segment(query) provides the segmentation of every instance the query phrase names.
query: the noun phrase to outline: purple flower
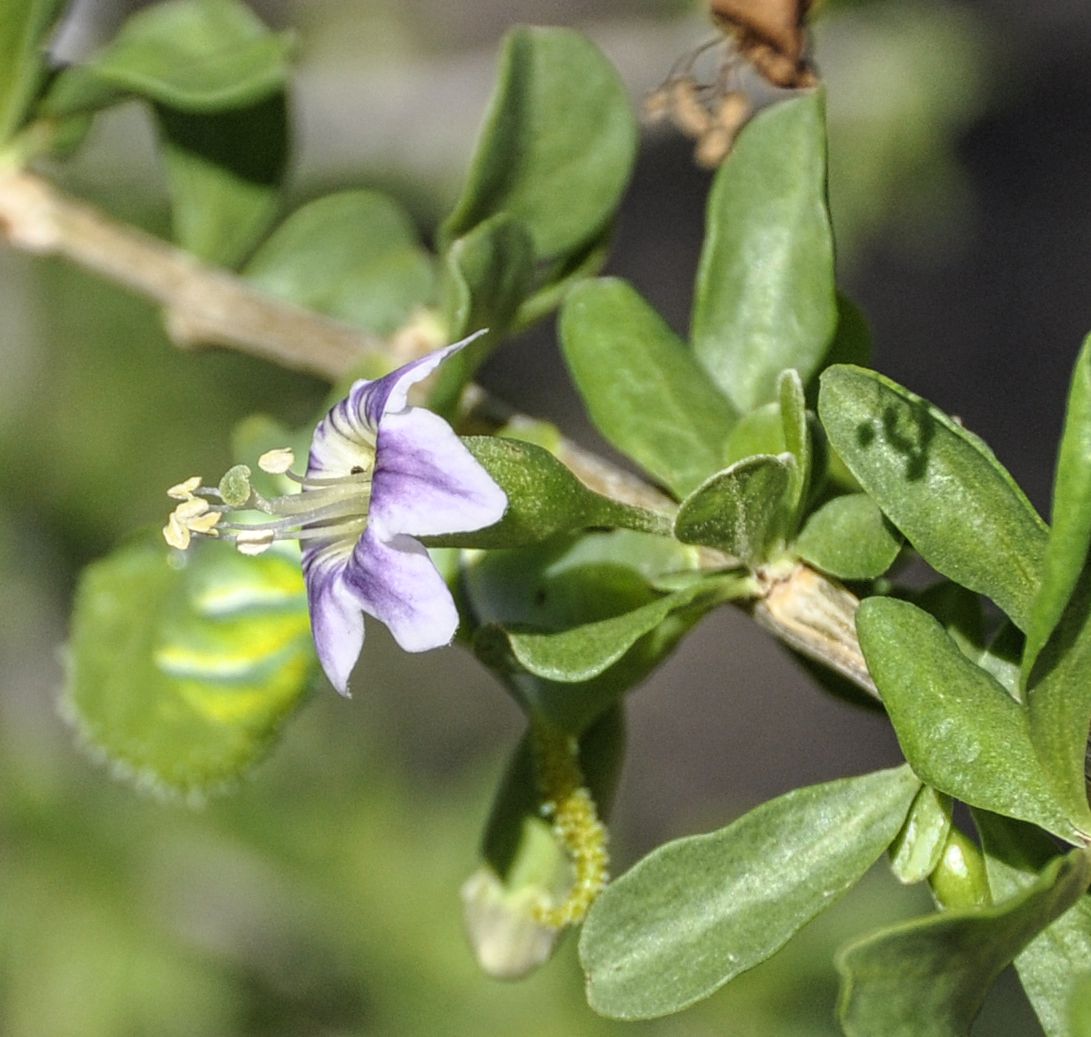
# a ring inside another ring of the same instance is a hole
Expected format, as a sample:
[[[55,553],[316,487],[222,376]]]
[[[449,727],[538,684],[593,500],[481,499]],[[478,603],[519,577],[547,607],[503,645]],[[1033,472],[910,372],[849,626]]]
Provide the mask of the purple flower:
[[[449,644],[458,626],[458,615],[450,591],[417,537],[477,530],[498,522],[507,507],[507,497],[440,416],[407,404],[408,390],[468,343],[468,339],[436,351],[374,381],[359,380],[316,426],[305,476],[290,473],[291,451],[271,451],[258,462],[264,470],[285,475],[301,484],[301,492],[267,500],[249,486],[250,469],[236,465],[215,489],[198,486],[199,480],[188,480],[168,492],[181,502],[164,531],[169,544],[185,548],[192,533],[226,537],[245,553],[259,553],[277,539],[299,539],[315,644],[324,671],[338,692],[348,694],[348,681],[364,641],[364,612],[385,623],[402,649],[417,652]],[[270,518],[256,523],[224,521],[226,513],[240,509],[261,511]]]

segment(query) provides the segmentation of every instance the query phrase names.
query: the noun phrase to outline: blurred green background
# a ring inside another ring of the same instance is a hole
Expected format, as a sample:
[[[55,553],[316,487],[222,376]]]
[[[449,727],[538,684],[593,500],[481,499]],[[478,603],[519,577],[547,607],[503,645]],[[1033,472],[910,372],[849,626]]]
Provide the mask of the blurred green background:
[[[239,789],[196,810],[146,797],[120,783],[78,746],[56,710],[70,597],[80,568],[167,513],[163,488],[193,471],[223,471],[233,423],[258,410],[296,425],[316,411],[326,387],[228,353],[182,354],[168,345],[152,308],[69,268],[0,249],[0,1035],[16,1037],[434,1034],[835,1035],[833,949],[864,929],[929,907],[922,890],[899,890],[882,868],[777,957],[678,1018],[623,1026],[595,1018],[585,1006],[571,938],[539,976],[512,986],[481,977],[462,936],[458,887],[476,865],[479,833],[520,717],[491,678],[457,650],[403,658],[377,626],[369,631],[366,692],[350,703],[319,686],[279,744]],[[828,2],[816,52],[830,90],[832,194],[845,283],[874,321],[880,367],[967,419],[1043,505],[1068,368],[1085,327],[1090,215],[1082,186],[1088,158],[1088,11],[1076,3],[1021,14],[1015,3]],[[437,0],[279,0],[255,5],[271,23],[299,33],[295,202],[339,186],[382,186],[411,207],[425,236],[453,198],[491,82],[496,45],[505,27],[521,20],[582,26],[620,67],[636,100],[709,31],[695,4],[657,0],[447,4]],[[631,702],[630,752],[612,825],[616,871],[670,836],[721,826],[758,802],[795,786],[881,766],[899,757],[883,720],[817,694],[784,656],[740,616],[713,615]],[[677,328],[685,328],[707,182],[677,134],[649,129],[610,269],[633,280]],[[167,217],[146,120],[136,105],[105,117],[82,153],[54,175],[72,191],[160,232]],[[516,341],[485,370],[484,381],[525,410],[553,418],[593,442],[580,422],[547,326]],[[57,42],[62,54],[76,57],[103,39],[133,5],[87,0]],[[1037,1027],[1019,991],[1006,980],[987,1005],[978,1034],[1033,1034]]]

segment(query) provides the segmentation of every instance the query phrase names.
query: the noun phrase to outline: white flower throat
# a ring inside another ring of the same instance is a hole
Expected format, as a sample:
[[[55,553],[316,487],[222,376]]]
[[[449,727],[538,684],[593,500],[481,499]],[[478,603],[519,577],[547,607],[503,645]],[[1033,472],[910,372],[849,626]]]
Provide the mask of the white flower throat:
[[[168,489],[170,498],[180,501],[162,531],[168,545],[185,551],[195,535],[222,539],[234,544],[242,554],[259,555],[277,540],[292,539],[355,540],[365,531],[371,496],[375,451],[374,440],[367,442],[353,442],[353,462],[344,476],[300,475],[291,470],[294,460],[293,452],[286,448],[269,451],[259,457],[258,466],[263,472],[287,478],[299,486],[299,491],[276,497],[265,497],[251,485],[251,468],[240,464],[229,469],[216,487],[203,486],[198,475]]]

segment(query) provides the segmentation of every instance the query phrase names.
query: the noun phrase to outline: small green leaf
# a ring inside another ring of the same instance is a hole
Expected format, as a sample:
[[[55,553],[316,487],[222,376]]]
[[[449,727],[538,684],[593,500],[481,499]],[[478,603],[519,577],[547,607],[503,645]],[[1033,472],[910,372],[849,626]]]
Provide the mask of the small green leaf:
[[[1081,807],[1087,816],[1087,781],[1085,776],[1088,729],[1091,724],[1091,565],[1084,568],[1052,636],[1039,655],[1027,691],[1031,737],[1042,763],[1074,811]]]
[[[629,178],[636,147],[636,128],[625,88],[613,67],[587,39],[570,29],[519,27],[508,34],[504,43],[497,89],[490,105],[461,198],[441,229],[442,249],[490,217],[504,211],[523,222],[530,233],[538,260],[563,259],[597,240],[610,221]]]
[[[104,107],[130,93],[171,108],[192,113],[210,113],[249,107],[283,90],[288,78],[289,37],[272,33],[240,0],[165,0],[131,16],[113,41],[84,64],[66,71],[58,78],[42,106],[45,114],[55,116]]]
[[[6,143],[21,126],[46,78],[47,70],[44,49],[47,37],[67,0],[7,0],[0,21],[0,144]]]
[[[1087,855],[1076,850],[1051,862],[1026,890],[992,907],[951,911],[895,926],[850,945],[839,955],[838,966],[843,978],[839,1007],[840,1022],[849,1037],[967,1037],[989,987],[1007,964],[1040,932],[1075,903],[1087,886],[1091,873]]]
[[[842,579],[871,579],[884,574],[894,562],[901,547],[900,538],[884,517],[878,506],[865,494],[850,494],[830,500],[809,517],[794,546],[801,558],[823,571]]]
[[[796,463],[792,470],[788,497],[786,503],[789,514],[787,525],[789,531],[794,531],[806,500],[811,478],[812,458],[812,446],[802,382],[797,371],[791,369],[782,372],[777,381],[777,394],[784,430],[784,437],[787,450],[795,459]]]
[[[705,242],[698,271],[692,323],[694,352],[741,414],[776,398],[776,379],[782,370],[794,367],[805,382],[815,373],[830,345],[837,322],[832,234],[826,204],[826,141],[823,91],[819,90],[772,106],[753,119],[716,175],[708,203]]]
[[[215,114],[195,114],[163,107],[156,108],[160,147],[169,184],[174,238],[184,248],[206,262],[232,267],[242,260],[275,219],[280,200],[281,183],[287,164],[290,143],[285,95],[277,94],[248,107]]]
[[[692,583],[636,609],[617,616],[554,633],[489,626],[481,629],[475,639],[475,648],[482,657],[496,658],[507,652],[518,667],[547,680],[569,683],[590,680],[618,661],[639,639],[661,624],[670,614],[681,609],[697,607],[703,612],[723,601],[753,593],[749,581],[741,576],[735,575]]]
[[[212,790],[236,778],[260,756],[310,684],[314,658],[303,582],[297,558],[273,550],[258,558],[244,558],[227,545],[212,542],[190,550],[178,568],[164,547],[138,542],[87,568],[77,591],[71,634],[65,704],[81,735],[121,773],[143,785],[192,795]]]
[[[987,644],[979,652],[975,660],[980,667],[994,677],[1016,701],[1023,701],[1019,684],[1020,660],[1024,643],[1024,635],[1010,620],[1006,620],[995,632]]]
[[[783,536],[786,503],[795,461],[790,453],[778,456],[756,455],[739,461],[708,479],[681,503],[674,525],[675,536],[682,542],[721,548],[751,566],[764,562]]]
[[[430,299],[435,281],[430,255],[420,246],[411,220],[395,201],[375,191],[347,190],[324,196],[299,207],[272,232],[246,264],[244,276],[262,291],[380,335],[389,335],[405,324],[411,313]]]
[[[1021,684],[1026,687],[1035,662],[1047,640],[1060,621],[1066,605],[1088,560],[1088,551],[1091,544],[1091,336],[1087,337],[1077,359],[1072,378],[1063,433],[1057,461],[1051,518],[1052,526],[1044,554],[1041,584],[1032,607],[1021,674]]]
[[[455,341],[481,329],[490,331],[449,359],[440,370],[430,403],[436,409],[449,410],[457,400],[461,390],[472,378],[476,370],[501,340],[530,290],[534,269],[534,253],[529,233],[522,223],[504,214],[500,214],[478,225],[465,236],[453,242],[445,253],[441,285],[442,307],[450,341]]]
[[[775,455],[787,452],[788,448],[784,434],[784,422],[778,402],[773,402],[757,408],[742,416],[735,425],[727,441],[725,461],[727,465],[760,454],[770,454]]]
[[[533,547],[468,554],[465,560],[462,583],[472,617],[477,624],[520,625],[546,630],[563,630],[626,613],[659,599],[652,586],[662,575],[694,568],[693,550],[670,539],[624,530],[590,534],[574,539],[555,538]],[[511,672],[507,657],[488,660],[523,708],[572,733],[580,733],[663,660],[701,615],[697,610],[676,610],[640,640],[617,662],[589,682],[552,682],[523,672]]]
[[[593,527],[622,527],[667,534],[670,524],[669,518],[615,501],[595,493],[582,484],[572,472],[546,450],[531,443],[493,437],[464,437],[463,442],[508,496],[508,508],[500,522],[480,531],[427,538],[428,545],[488,548],[518,547],[542,542],[558,534]]]
[[[685,345],[629,284],[616,279],[601,279],[577,286],[569,295],[561,314],[560,331],[563,351],[569,370],[597,428],[611,444],[631,457],[678,496],[683,496],[724,465],[725,443],[736,418],[729,404],[715,387]]]
[[[1091,1037],[1091,972],[1083,971],[1073,986],[1073,996],[1069,1006],[1069,1017],[1071,1037]]]
[[[1023,986],[1048,1037],[1076,1037],[1077,1031],[1070,1027],[1068,1007],[1081,971],[1091,967],[1091,896],[1084,895],[1064,914],[1033,939],[1015,959],[1015,966]],[[984,843],[989,883],[996,900],[1010,898],[1033,886],[1038,874],[1056,853],[1056,846],[1048,836],[1037,828],[984,812],[975,811],[974,818]]]
[[[1091,829],[1091,817],[1086,806],[1067,798],[1039,759],[1031,736],[1029,714],[1000,684],[966,657],[936,619],[909,603],[875,596],[862,602],[856,617],[860,645],[907,760],[923,781],[969,804],[1035,823],[1072,842],[1085,842]]]
[[[939,862],[943,852],[951,826],[951,799],[925,784],[915,798],[904,826],[891,847],[891,869],[900,882],[907,884],[917,883],[928,877]]]
[[[983,442],[917,396],[872,371],[842,365],[823,372],[818,411],[832,445],[867,492],[928,563],[945,576],[991,598],[1025,631],[1036,592],[1047,530],[1026,497]]]
[[[713,993],[727,981],[773,955],[800,929],[859,880],[897,834],[919,785],[907,768],[903,767],[796,790],[764,804],[718,832],[678,840],[657,849],[604,890],[588,916],[580,939],[580,958],[587,978],[589,1003],[599,1013],[621,1019],[650,1018],[676,1012]]]

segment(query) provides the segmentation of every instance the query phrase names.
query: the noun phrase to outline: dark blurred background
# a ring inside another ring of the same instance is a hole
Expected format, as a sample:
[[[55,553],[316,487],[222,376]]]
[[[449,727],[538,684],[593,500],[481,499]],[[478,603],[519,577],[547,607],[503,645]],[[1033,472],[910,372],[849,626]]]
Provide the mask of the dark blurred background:
[[[479,977],[460,933],[458,886],[476,865],[477,837],[520,716],[492,680],[456,649],[421,659],[400,656],[377,626],[369,631],[367,692],[348,704],[321,688],[240,790],[197,811],[140,797],[80,751],[55,709],[70,596],[79,570],[139,527],[163,521],[162,489],[182,471],[224,468],[232,422],[258,409],[301,423],[316,409],[325,387],[229,354],[182,355],[168,346],[151,308],[68,268],[0,250],[0,875],[0,1033],[14,1037],[168,1035],[543,1034],[835,1035],[833,948],[864,929],[928,907],[924,892],[897,890],[882,869],[777,957],[695,1010],[662,1022],[623,1026],[596,1019],[584,1006],[571,940],[543,973],[517,987]],[[817,58],[829,90],[831,193],[844,289],[871,319],[878,368],[953,413],[985,438],[1045,515],[1069,369],[1091,322],[1091,80],[1091,9],[1083,2],[828,0],[815,31]],[[520,20],[583,27],[619,66],[637,103],[678,57],[711,34],[699,5],[686,2],[361,0],[272,0],[254,6],[273,24],[299,32],[298,153],[291,191],[294,203],[339,186],[381,186],[409,205],[425,237],[454,198],[491,85],[498,38]],[[884,720],[819,692],[780,649],[744,618],[725,610],[709,618],[631,701],[629,754],[611,830],[618,872],[665,838],[723,825],[753,805],[793,787],[895,763],[900,757]],[[693,167],[688,143],[667,127],[648,128],[608,271],[629,278],[679,332],[686,332],[709,176]],[[77,159],[54,172],[65,186],[122,216],[162,231],[166,209],[147,122],[136,105],[107,116]],[[500,395],[596,446],[570,391],[549,323],[513,343],[490,363],[481,380]],[[95,48],[136,4],[84,0],[56,44],[70,58]],[[989,1001],[977,1034],[1033,1034],[1038,1025],[1010,981]]]

